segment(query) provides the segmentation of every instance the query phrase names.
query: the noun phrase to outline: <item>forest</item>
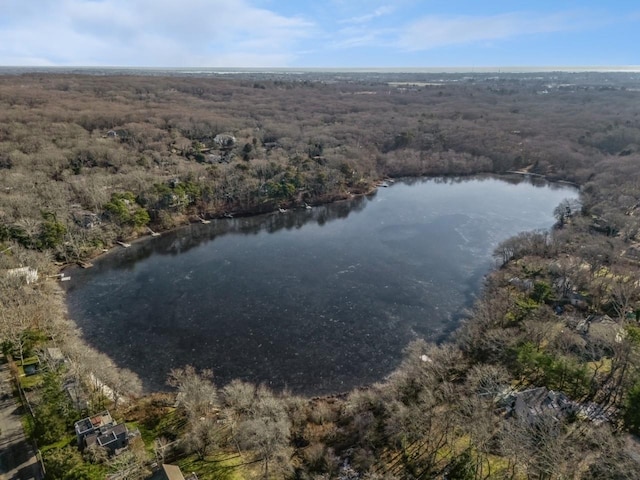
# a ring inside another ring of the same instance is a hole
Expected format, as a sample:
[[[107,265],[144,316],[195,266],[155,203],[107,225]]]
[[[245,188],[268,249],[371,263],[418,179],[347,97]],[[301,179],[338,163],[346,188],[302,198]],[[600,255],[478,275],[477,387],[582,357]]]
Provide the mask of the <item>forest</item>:
[[[14,393],[24,407],[23,423],[50,479],[148,478],[161,463],[172,463],[202,479],[280,478],[305,479],[640,479],[640,230],[640,75],[632,73],[448,74],[343,73],[199,75],[74,72],[6,73],[0,76],[0,343],[14,375]],[[500,244],[495,251],[496,266],[460,328],[443,344],[420,338],[408,345],[402,363],[392,375],[369,387],[311,399],[237,380],[223,386],[215,383],[215,373],[188,365],[170,372],[168,392],[144,392],[137,376],[86,345],[65,308],[60,269],[72,264],[88,265],[93,258],[119,243],[193,222],[315,205],[371,192],[382,179],[416,176],[461,176],[509,172],[579,185],[580,202],[564,201],[554,211],[557,222],[551,231],[524,232]],[[129,445],[115,454],[99,444],[78,449],[74,422],[106,409],[131,432]]]

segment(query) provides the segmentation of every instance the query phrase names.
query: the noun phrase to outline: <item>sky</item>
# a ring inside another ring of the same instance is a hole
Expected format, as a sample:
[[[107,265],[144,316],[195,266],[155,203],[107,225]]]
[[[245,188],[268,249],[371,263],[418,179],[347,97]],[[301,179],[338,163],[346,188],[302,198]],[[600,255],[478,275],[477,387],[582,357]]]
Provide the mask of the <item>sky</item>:
[[[640,3],[636,0],[526,1],[476,0],[111,0],[0,0],[0,66],[70,66],[284,68],[452,67],[561,66],[640,66]]]

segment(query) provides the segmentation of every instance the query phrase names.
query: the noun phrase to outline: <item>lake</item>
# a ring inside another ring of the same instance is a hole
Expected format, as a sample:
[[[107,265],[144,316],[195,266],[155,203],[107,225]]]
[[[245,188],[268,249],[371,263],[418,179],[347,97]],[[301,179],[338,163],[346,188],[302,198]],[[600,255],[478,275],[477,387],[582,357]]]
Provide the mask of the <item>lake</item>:
[[[496,265],[491,253],[499,242],[522,231],[552,227],[554,209],[564,198],[578,198],[576,188],[518,179],[503,180],[491,177],[464,179],[415,179],[399,181],[368,196],[318,207],[252,217],[215,220],[207,225],[197,224],[135,243],[129,248],[116,250],[95,261],[93,269],[74,269],[66,285],[68,310],[88,343],[139,375],[148,390],[166,389],[165,382],[169,369],[189,364],[213,369],[216,383],[222,385],[235,378],[310,395],[340,392],[384,379],[400,362],[403,349],[415,337],[439,341],[457,327],[462,310],[471,304],[481,288],[483,276]]]

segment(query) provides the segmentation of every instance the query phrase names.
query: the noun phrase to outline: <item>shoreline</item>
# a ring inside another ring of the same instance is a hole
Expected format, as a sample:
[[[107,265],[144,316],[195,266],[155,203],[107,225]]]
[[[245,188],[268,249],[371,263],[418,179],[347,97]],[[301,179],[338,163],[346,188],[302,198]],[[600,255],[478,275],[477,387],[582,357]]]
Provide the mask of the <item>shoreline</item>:
[[[96,251],[96,253],[77,260],[59,265],[58,273],[61,273],[67,269],[76,268],[88,268],[82,267],[81,263],[88,263],[101,258],[121,248],[128,248],[118,244],[118,242],[126,243],[130,246],[150,238],[154,238],[170,232],[175,232],[183,228],[199,224],[205,224],[198,215],[190,214],[185,215],[187,222],[179,224],[171,228],[165,229],[157,228],[153,230],[156,234],[155,236],[150,233],[148,224],[142,228],[140,234],[126,237],[105,248],[101,251]],[[317,206],[326,205],[350,200],[355,198],[374,194],[382,185],[382,183],[392,183],[397,180],[386,176],[386,179],[379,180],[373,185],[365,191],[361,193],[349,193],[345,196],[332,197],[332,200],[315,202],[313,205],[309,204],[312,208]],[[228,217],[223,214],[214,215],[206,214],[202,217],[206,222],[236,218],[252,218],[261,215],[267,215],[280,213],[277,208],[273,210],[263,211],[257,211],[254,207],[245,212]],[[297,204],[293,205],[287,204],[288,209],[296,210],[306,208]],[[420,176],[418,177],[403,177],[406,178],[437,178],[437,176]]]
[[[350,200],[359,197],[375,194],[379,188],[385,188],[402,179],[426,179],[445,178],[449,179],[458,178],[483,177],[492,177],[504,179],[510,177],[533,181],[540,181],[552,184],[568,185],[580,189],[581,185],[563,179],[552,180],[543,175],[538,175],[517,171],[507,171],[498,173],[483,172],[464,174],[438,174],[389,176],[376,180],[366,191],[359,193],[349,193],[343,196],[333,196],[331,200],[316,202],[312,205],[308,204],[313,208],[317,206],[332,204]],[[102,251],[98,251],[94,254],[59,266],[58,271],[60,273],[67,268],[82,267],[81,263],[89,263],[111,253],[120,248],[127,248],[116,243],[120,241],[132,245],[155,236],[149,233],[149,225],[142,228],[140,234],[126,237],[107,247]],[[203,218],[208,222],[230,218],[250,218],[265,215],[280,213],[277,208],[273,210],[261,211],[252,208],[238,214],[232,214],[232,217],[226,217],[224,213],[213,215],[205,214]],[[162,229],[156,226],[155,237],[197,224],[203,223],[197,214],[184,215],[188,221],[167,229]],[[285,204],[291,210],[307,208],[296,204]]]
[[[455,179],[496,178],[504,180],[514,177],[512,173],[500,174],[481,174],[467,175],[399,177],[378,182],[364,193],[352,194],[348,197],[321,204],[316,204],[316,206],[333,204],[347,201],[354,198],[376,194],[378,188],[385,188],[382,182],[394,183],[403,179],[410,181],[426,181],[441,178]],[[386,375],[373,382],[326,393],[304,393],[298,394],[305,398],[330,398],[347,394],[357,390],[366,390],[376,383],[388,381],[397,371],[397,366]],[[192,222],[162,231],[163,234],[178,231],[185,228],[198,225],[199,221]],[[461,324],[449,329],[446,338],[440,338],[436,343],[446,343],[450,341],[452,336]],[[129,241],[134,245],[153,237],[147,234],[134,237]],[[165,393],[171,389],[156,388],[145,388],[145,394]],[[101,252],[91,259],[99,259],[117,250],[117,244],[105,252]],[[254,218],[262,215],[278,215],[278,210],[265,213],[258,213],[251,215],[244,216]],[[79,329],[77,322],[67,313],[67,318],[73,326]],[[79,340],[91,349],[96,349],[86,342],[80,333]],[[451,312],[460,318],[464,317],[464,311]],[[66,307],[66,294],[65,289],[61,288],[64,303]],[[82,268],[75,264],[64,266],[64,268]],[[477,299],[483,296],[483,288],[477,293]],[[515,177],[522,181],[528,181],[520,175]],[[211,220],[223,220],[225,217],[218,217]],[[493,268],[487,274],[488,276],[497,269]],[[544,180],[545,183],[551,184],[556,182]],[[295,209],[303,209],[306,207],[298,207]],[[534,184],[539,179],[533,179]]]

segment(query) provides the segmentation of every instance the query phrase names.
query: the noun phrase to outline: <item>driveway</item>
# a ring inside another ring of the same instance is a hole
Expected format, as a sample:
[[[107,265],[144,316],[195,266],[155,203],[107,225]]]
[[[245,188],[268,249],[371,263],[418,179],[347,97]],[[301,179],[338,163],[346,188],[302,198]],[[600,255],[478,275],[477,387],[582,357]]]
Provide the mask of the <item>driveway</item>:
[[[25,436],[20,419],[20,406],[12,394],[9,367],[4,356],[0,356],[0,480],[22,480],[35,479],[39,480],[42,478],[39,466],[32,445]]]

